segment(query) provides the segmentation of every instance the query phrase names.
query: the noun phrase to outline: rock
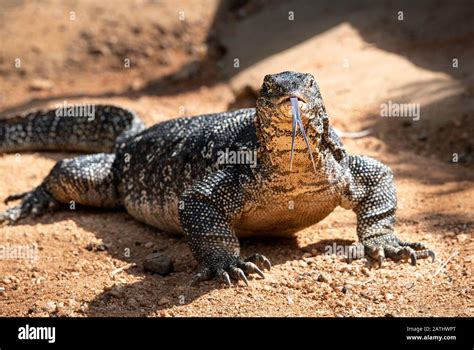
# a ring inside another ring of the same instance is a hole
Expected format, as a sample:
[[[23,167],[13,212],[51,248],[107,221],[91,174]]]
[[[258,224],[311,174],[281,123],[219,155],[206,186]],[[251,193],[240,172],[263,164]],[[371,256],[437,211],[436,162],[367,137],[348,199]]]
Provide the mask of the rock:
[[[48,90],[52,89],[53,85],[54,84],[50,81],[45,79],[35,79],[30,82],[29,86],[31,90],[40,91],[44,90]]]
[[[352,285],[346,284],[342,287],[341,291],[345,294],[353,288]]]
[[[384,296],[386,301],[389,301],[394,299],[394,295],[391,293],[385,293]]]
[[[101,251],[105,251],[109,248],[108,247],[106,244],[102,243],[97,243],[89,242],[85,248],[85,249],[89,251],[94,251],[96,252]]]
[[[97,251],[105,251],[107,250],[107,246],[104,244],[98,244],[95,249]]]
[[[329,283],[329,279],[327,277],[322,274],[320,274],[317,279],[319,283],[320,282]]]
[[[110,295],[116,298],[122,298],[124,293],[124,287],[121,285],[115,284],[110,288],[109,293]]]
[[[428,140],[428,133],[426,131],[422,131],[417,135],[417,139],[420,141],[424,141]]]
[[[152,242],[148,242],[146,243],[145,243],[144,247],[146,248],[150,248],[155,244]]]
[[[170,299],[166,297],[163,297],[159,299],[158,304],[158,305],[162,306],[163,305],[169,304],[170,303]]]
[[[127,304],[132,307],[136,308],[140,305],[139,304],[137,300],[133,298],[130,298],[127,300]]]
[[[88,52],[92,55],[105,55],[110,54],[110,49],[105,45],[99,45],[95,43],[91,43],[88,48]]]
[[[10,284],[12,282],[10,278],[6,277],[1,281],[5,284]]]
[[[154,253],[147,255],[143,263],[144,270],[149,272],[156,273],[162,275],[166,275],[173,271],[173,264],[170,257],[161,253]]]
[[[42,310],[43,310],[49,313],[53,313],[57,311],[57,307],[56,303],[52,301],[48,301],[45,305],[42,306]]]
[[[307,267],[308,265],[305,261],[301,260],[298,262],[298,263],[300,267]]]

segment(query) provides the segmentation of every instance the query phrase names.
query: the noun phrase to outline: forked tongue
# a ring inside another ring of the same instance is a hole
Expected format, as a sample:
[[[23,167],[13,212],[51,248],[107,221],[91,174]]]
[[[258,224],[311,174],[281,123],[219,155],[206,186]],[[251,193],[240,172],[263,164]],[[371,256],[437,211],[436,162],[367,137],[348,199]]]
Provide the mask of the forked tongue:
[[[313,156],[311,148],[307,138],[303,124],[300,116],[298,103],[298,99],[292,96],[290,99],[292,106],[292,113],[293,117],[292,124],[292,138],[290,158],[290,171],[292,171],[292,165],[294,153],[294,147],[297,130],[299,125],[305,142],[308,149],[309,155],[312,162],[315,173],[316,173],[316,167]]]

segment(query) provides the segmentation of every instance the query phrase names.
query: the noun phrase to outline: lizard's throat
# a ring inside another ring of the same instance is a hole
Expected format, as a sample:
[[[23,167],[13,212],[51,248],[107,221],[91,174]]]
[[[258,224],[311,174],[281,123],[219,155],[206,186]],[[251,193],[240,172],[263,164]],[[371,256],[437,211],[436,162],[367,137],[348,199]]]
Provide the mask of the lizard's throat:
[[[291,172],[298,173],[314,173],[320,162],[321,158],[319,150],[320,146],[320,134],[313,125],[311,120],[303,116],[302,122],[308,144],[307,144],[299,127],[294,138],[293,137],[293,130],[292,115],[286,119],[278,118],[269,119],[268,116],[263,116],[257,114],[257,133],[261,146],[268,156],[268,160],[283,173]],[[293,138],[293,156],[291,156]],[[311,149],[311,156],[309,152],[308,145]]]

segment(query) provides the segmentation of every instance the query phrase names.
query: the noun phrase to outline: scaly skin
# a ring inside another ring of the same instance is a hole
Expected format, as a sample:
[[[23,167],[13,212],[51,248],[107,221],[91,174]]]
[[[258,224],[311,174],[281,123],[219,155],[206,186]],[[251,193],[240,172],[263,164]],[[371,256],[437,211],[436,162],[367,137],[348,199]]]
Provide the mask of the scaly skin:
[[[331,126],[317,85],[312,75],[292,72],[284,72],[265,77],[257,103],[257,107],[195,117],[170,120],[141,131],[142,125],[131,113],[116,107],[102,106],[98,110],[101,130],[109,130],[108,123],[122,126],[113,128],[117,138],[116,143],[96,141],[87,151],[107,152],[60,161],[40,185],[32,192],[7,199],[23,199],[20,204],[0,214],[0,219],[13,223],[30,214],[39,214],[73,201],[85,205],[104,207],[124,207],[134,218],[168,232],[184,234],[201,268],[194,282],[215,277],[229,284],[231,279],[247,281],[246,274],[257,273],[263,277],[262,268],[271,268],[267,258],[258,253],[246,258],[240,256],[238,237],[264,235],[290,235],[323,219],[338,206],[353,210],[357,216],[357,232],[360,242],[352,248],[363,247],[365,255],[382,263],[384,258],[409,259],[413,265],[420,258],[434,257],[434,253],[422,244],[402,242],[394,234],[396,199],[392,173],[388,167],[369,157],[348,155]],[[289,171],[292,122],[290,97],[297,97],[301,116],[316,164],[316,171],[307,153],[307,148],[300,134],[296,139],[292,171]],[[9,133],[1,132],[6,127],[0,123],[0,147],[14,149],[11,145],[21,144],[21,137],[10,128]],[[44,133],[60,135],[59,122],[50,122],[56,116],[46,111]],[[225,153],[229,155],[239,153],[253,156],[236,163],[221,156]],[[59,143],[68,149],[74,149],[74,144],[62,138]],[[100,117],[104,107],[115,112],[107,118]],[[82,126],[79,138],[91,139]]]

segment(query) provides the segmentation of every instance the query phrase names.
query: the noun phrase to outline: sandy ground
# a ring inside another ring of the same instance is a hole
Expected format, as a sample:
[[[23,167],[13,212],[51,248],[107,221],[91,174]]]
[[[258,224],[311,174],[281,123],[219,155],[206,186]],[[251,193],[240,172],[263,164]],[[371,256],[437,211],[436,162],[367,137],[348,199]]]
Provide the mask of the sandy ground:
[[[327,246],[355,242],[355,214],[340,208],[319,224],[299,232],[294,239],[250,239],[241,241],[243,255],[259,252],[267,256],[274,266],[265,279],[251,278],[249,287],[227,288],[214,281],[188,287],[197,267],[185,240],[133,221],[126,213],[79,208],[36,219],[28,219],[18,225],[0,227],[0,247],[30,247],[37,260],[4,259],[0,261],[0,316],[453,316],[473,316],[472,287],[474,205],[473,146],[474,77],[473,54],[472,9],[462,2],[450,5],[422,3],[414,7],[404,3],[380,2],[374,7],[345,3],[298,1],[250,1],[229,11],[216,1],[123,1],[115,2],[42,0],[41,6],[30,2],[7,0],[0,4],[0,108],[3,116],[31,108],[64,102],[104,102],[134,108],[149,125],[174,117],[220,111],[254,104],[255,94],[265,74],[286,70],[309,71],[316,76],[334,125],[348,131],[371,127],[372,135],[362,139],[344,141],[349,153],[370,155],[392,166],[399,195],[397,235],[404,240],[424,242],[437,252],[437,262],[420,261],[415,268],[404,262],[387,261],[380,270],[362,260],[349,263],[339,256],[325,254]],[[28,153],[0,155],[0,198],[37,186],[56,161],[72,155],[59,153]],[[156,250],[172,256],[175,271],[166,277],[143,272],[142,258]],[[420,104],[421,118],[381,118],[380,107],[388,102]],[[398,11],[404,11],[404,21],[398,21]],[[291,10],[295,20],[287,19]],[[124,67],[127,58],[132,65]]]

